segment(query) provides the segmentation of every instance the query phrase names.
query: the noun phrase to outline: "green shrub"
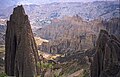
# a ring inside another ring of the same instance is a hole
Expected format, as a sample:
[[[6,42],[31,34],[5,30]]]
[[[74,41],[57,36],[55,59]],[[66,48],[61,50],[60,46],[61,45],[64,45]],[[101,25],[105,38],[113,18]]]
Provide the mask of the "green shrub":
[[[89,74],[87,70],[84,70],[83,77],[89,77]]]
[[[53,66],[53,64],[51,63],[45,63],[41,62],[41,65],[38,61],[37,66],[42,68],[43,69],[52,68]]]
[[[6,77],[8,76],[4,73],[2,73],[1,72],[0,77]]]

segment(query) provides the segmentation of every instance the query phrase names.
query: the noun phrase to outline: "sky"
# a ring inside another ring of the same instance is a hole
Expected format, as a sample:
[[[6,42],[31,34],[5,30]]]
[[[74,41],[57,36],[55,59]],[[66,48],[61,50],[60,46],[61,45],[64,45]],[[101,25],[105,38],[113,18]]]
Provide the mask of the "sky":
[[[17,3],[21,3],[28,4],[26,3],[30,4],[28,3],[37,4],[42,4],[55,2],[86,2],[99,1],[107,1],[105,0],[15,0],[19,2]],[[106,0],[109,1],[115,1],[113,0]]]
[[[86,2],[99,1],[107,1],[105,0],[0,0],[0,7],[11,6],[11,5],[22,4],[46,4],[56,2]],[[116,1],[114,0],[106,0],[109,1]]]

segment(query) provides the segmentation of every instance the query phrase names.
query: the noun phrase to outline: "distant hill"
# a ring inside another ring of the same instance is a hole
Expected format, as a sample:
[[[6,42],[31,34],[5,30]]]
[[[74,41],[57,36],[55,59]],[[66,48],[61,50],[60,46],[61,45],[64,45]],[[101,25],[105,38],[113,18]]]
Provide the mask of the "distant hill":
[[[115,1],[97,1],[93,2],[83,3],[78,2],[74,2],[58,3],[45,4],[41,5],[24,5],[25,9],[31,20],[35,20],[40,19],[38,20],[47,19],[60,18],[64,16],[72,16],[77,14],[84,19],[90,20],[93,19],[100,18],[100,17],[104,19],[108,19],[112,17],[118,17],[119,15],[119,10],[120,10],[119,6],[120,6],[119,2]],[[0,18],[8,18],[12,11],[12,9],[16,6],[10,6],[10,7],[2,9],[0,13]]]
[[[36,5],[32,4],[33,5],[24,5],[25,10],[29,17],[32,28],[34,32],[35,32],[42,37],[47,38],[47,39],[54,38],[54,33],[52,32],[55,31],[58,33],[60,33],[59,35],[63,34],[58,31],[60,30],[57,30],[57,31],[54,29],[60,28],[60,25],[63,26],[69,27],[70,25],[70,24],[79,26],[82,22],[80,23],[76,23],[76,20],[79,22],[78,20],[82,20],[81,19],[84,21],[89,20],[89,21],[99,19],[99,20],[103,19],[104,20],[108,20],[114,18],[119,18],[120,16],[120,6],[119,2],[115,1],[97,1],[93,2],[84,3],[78,2],[74,2],[58,3],[44,4],[40,5]],[[12,10],[16,5],[8,7],[7,7],[0,9],[0,19],[9,19],[9,17],[13,10]],[[3,25],[5,25],[0,22],[0,25],[2,25],[0,28],[2,30],[4,26]],[[49,31],[50,29],[48,28],[52,27],[54,31]],[[79,18],[74,20],[74,17],[78,16],[76,17],[80,17]],[[89,25],[86,21],[84,24]],[[43,32],[48,32],[47,34]],[[63,32],[63,31],[64,30],[60,31]],[[49,34],[51,33],[52,35]],[[39,32],[40,30],[40,34]],[[47,26],[49,27],[46,27]],[[58,28],[55,28],[56,27]],[[49,36],[51,37],[48,37]]]

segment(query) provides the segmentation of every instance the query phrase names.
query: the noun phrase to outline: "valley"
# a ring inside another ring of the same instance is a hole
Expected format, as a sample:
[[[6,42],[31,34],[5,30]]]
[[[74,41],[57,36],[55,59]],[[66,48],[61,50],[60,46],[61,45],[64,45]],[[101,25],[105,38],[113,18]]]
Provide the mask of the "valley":
[[[87,3],[77,2],[54,3],[38,5],[34,4],[26,5],[21,5],[19,6],[15,5],[0,9],[1,10],[0,15],[0,77],[10,76],[23,77],[119,77],[120,75],[120,18],[120,7],[119,9],[120,4],[116,1],[97,1],[93,2],[89,2]]]

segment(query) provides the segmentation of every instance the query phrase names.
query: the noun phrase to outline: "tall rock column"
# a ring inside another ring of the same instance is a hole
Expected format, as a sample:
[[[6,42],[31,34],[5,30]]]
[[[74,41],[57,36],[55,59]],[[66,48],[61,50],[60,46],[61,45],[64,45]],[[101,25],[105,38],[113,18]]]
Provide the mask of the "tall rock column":
[[[118,40],[115,36],[111,35],[106,31],[105,30],[101,30],[97,41],[96,52],[93,58],[93,61],[91,65],[91,77],[120,77],[120,40]]]
[[[5,41],[5,73],[10,76],[23,77],[35,77],[36,75],[37,69],[36,71],[37,67],[38,55],[37,48],[33,35],[29,20],[28,21],[28,17],[25,13],[23,6],[22,5],[15,8],[14,9],[13,13],[10,17],[10,19],[7,23],[7,27]]]

